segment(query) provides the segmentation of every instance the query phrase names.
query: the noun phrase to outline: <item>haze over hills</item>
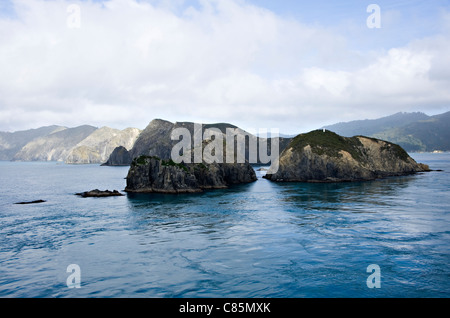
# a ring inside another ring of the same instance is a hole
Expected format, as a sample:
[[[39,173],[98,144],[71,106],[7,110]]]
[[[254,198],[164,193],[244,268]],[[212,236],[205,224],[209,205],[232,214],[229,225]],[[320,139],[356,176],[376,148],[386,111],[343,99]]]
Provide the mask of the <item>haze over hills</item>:
[[[432,116],[429,116],[423,113],[418,112],[416,113],[397,113],[393,115],[373,120],[360,120],[343,123],[339,123],[323,127],[336,133],[343,136],[350,137],[360,135],[377,138],[398,144],[409,152],[415,152],[450,151],[450,112]]]
[[[29,142],[14,156],[13,160],[20,161],[64,161],[71,150],[74,147],[80,142],[94,132],[97,128],[88,125],[84,125],[73,128],[69,128],[56,132],[50,134],[46,136],[36,138]]]
[[[405,113],[400,112],[395,114],[377,119],[356,120],[347,122],[342,122],[323,127],[345,137],[351,137],[358,135],[370,136],[385,130],[403,126],[415,122],[428,119],[430,117],[423,112]]]
[[[0,132],[0,160],[31,161],[63,161],[67,163],[102,163],[106,161],[113,150],[119,146],[123,146],[130,150],[141,130],[136,128],[129,128],[122,130],[115,129],[107,127],[98,128],[87,125],[77,127],[71,128],[60,126],[49,126],[11,133],[4,132]]]
[[[52,133],[67,129],[66,127],[53,125],[54,126],[50,126],[40,127],[40,128],[14,132],[0,132],[0,160],[9,160],[13,159],[16,154],[29,142],[33,139],[46,136]]]

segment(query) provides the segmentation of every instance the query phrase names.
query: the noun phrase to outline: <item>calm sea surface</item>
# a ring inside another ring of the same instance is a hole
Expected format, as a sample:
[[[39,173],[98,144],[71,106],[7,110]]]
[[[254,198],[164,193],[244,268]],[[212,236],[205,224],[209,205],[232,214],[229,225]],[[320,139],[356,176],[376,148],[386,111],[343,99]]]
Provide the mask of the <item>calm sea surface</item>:
[[[122,197],[96,198],[80,198],[73,193],[96,189],[123,190],[128,167],[103,167],[96,165],[68,165],[54,162],[34,163],[0,162],[0,297],[285,297],[289,298],[312,297],[450,297],[450,153],[438,154],[411,154],[417,161],[429,164],[431,168],[445,170],[368,182],[333,184],[276,184],[261,178],[263,172],[257,171],[259,180],[253,184],[189,195],[126,195]],[[68,288],[66,280],[71,274],[66,271],[70,263],[79,265],[81,288]],[[381,275],[381,288],[368,288],[367,279],[371,274],[366,268],[372,264],[379,265]],[[48,201],[40,204],[14,205],[19,201],[30,201],[39,199]]]

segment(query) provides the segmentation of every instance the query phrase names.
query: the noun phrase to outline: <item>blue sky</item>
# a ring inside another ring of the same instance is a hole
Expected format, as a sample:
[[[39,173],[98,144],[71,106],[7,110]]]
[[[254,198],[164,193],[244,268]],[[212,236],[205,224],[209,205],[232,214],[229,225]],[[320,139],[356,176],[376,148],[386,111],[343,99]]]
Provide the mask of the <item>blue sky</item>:
[[[110,0],[106,1],[26,0],[1,0],[0,8],[0,131],[10,131],[54,124],[70,126],[85,124],[123,128],[130,126],[144,128],[154,117],[175,121],[230,122],[245,129],[279,128],[282,133],[298,133],[341,121],[382,117],[401,111],[418,111],[434,114],[450,110],[450,7],[449,1],[376,1],[212,0]],[[373,2],[381,8],[381,28],[368,29],[366,21],[370,14],[365,10]],[[66,11],[72,3],[80,8],[80,26],[72,29],[67,22],[72,13]]]
[[[405,45],[412,40],[432,35],[440,31],[440,26],[435,22],[439,20],[444,10],[448,10],[450,4],[448,0],[410,0],[396,1],[386,0],[378,1],[374,0],[364,1],[359,0],[335,1],[324,0],[308,1],[284,0],[279,1],[267,0],[250,0],[249,3],[266,8],[284,17],[295,19],[305,24],[339,30],[342,34],[347,35],[352,47],[362,51],[367,50],[388,49],[392,47]],[[365,10],[372,3],[380,6],[382,14],[382,28],[375,30],[366,28],[365,21],[370,14]]]

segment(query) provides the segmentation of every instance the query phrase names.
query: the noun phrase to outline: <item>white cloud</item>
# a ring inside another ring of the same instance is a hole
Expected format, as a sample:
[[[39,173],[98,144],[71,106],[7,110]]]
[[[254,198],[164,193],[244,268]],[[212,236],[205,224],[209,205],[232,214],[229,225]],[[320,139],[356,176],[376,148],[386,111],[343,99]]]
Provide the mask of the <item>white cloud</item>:
[[[152,118],[163,118],[174,121],[189,120],[212,122],[227,121],[245,127],[279,127],[281,132],[301,132],[355,116],[372,117],[387,115],[398,111],[443,109],[449,105],[450,49],[448,27],[440,34],[385,51],[361,53],[348,48],[346,35],[341,31],[303,24],[241,1],[222,0],[202,1],[200,8],[189,7],[180,13],[176,2],[165,1],[163,7],[133,0],[113,0],[102,3],[85,1],[77,3],[81,10],[80,28],[67,28],[67,6],[75,2],[38,0],[32,1],[14,0],[17,18],[0,18],[0,130],[17,130],[49,124],[61,124],[72,126],[85,123],[100,126],[108,125],[118,128],[129,126],[143,128]],[[443,14],[442,25],[448,25],[449,15]]]

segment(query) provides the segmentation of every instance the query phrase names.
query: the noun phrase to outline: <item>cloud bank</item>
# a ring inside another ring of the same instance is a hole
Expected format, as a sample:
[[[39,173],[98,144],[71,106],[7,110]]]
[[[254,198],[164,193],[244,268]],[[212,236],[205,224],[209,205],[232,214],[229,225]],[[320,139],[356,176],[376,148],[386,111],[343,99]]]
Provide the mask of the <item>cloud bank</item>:
[[[362,12],[361,25],[354,29],[335,28],[305,23],[243,1],[233,0],[199,1],[194,7],[180,1],[149,2],[132,0],[114,0],[102,2],[42,1],[13,0],[14,15],[0,15],[0,130],[19,130],[54,124],[73,126],[80,124],[106,125],[121,129],[130,126],[144,128],[153,117],[175,121],[230,122],[245,128],[279,128],[281,132],[291,133],[302,132],[340,121],[383,116],[402,111],[442,112],[450,107],[450,14],[444,10],[436,23],[440,26],[435,34],[409,41],[406,45],[367,50],[355,46],[354,34],[365,36],[387,30],[368,30],[365,24],[366,12]],[[79,27],[73,26],[73,12],[67,8],[74,3],[79,9]]]

